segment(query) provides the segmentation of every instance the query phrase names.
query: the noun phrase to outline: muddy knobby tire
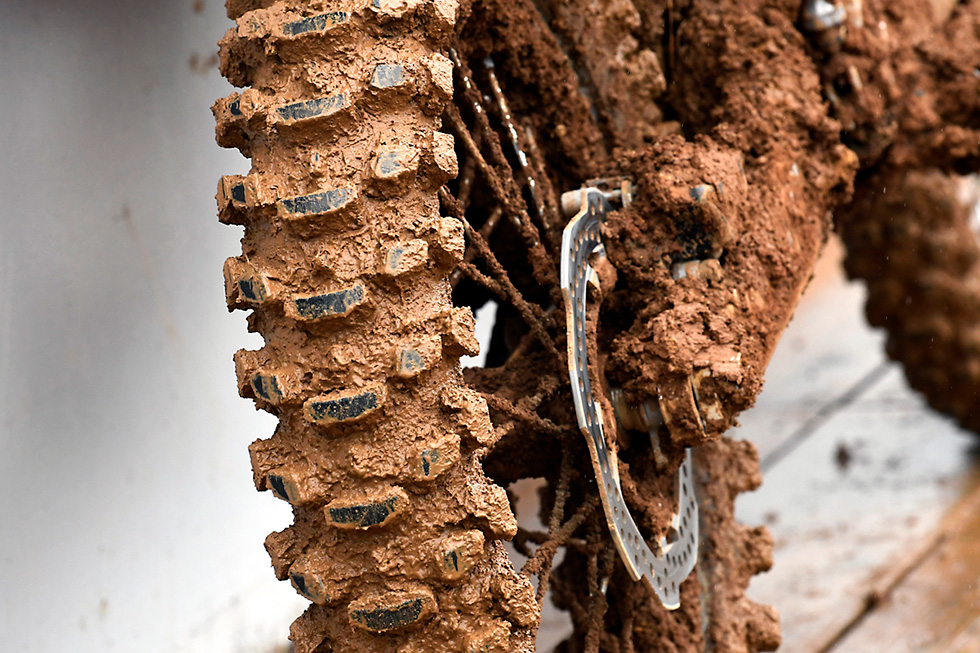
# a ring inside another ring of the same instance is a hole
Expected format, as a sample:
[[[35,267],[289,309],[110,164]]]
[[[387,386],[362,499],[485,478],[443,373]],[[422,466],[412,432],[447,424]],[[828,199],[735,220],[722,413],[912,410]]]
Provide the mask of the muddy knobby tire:
[[[296,651],[532,651],[539,613],[529,579],[515,572],[500,541],[513,536],[517,527],[505,491],[485,477],[480,460],[496,440],[484,398],[463,383],[458,356],[478,350],[471,311],[452,307],[448,275],[464,255],[463,228],[457,220],[440,216],[437,190],[458,172],[452,137],[438,131],[443,107],[452,97],[452,64],[441,52],[456,23],[457,0],[363,0],[351,2],[228,0],[228,13],[237,23],[221,41],[221,72],[242,90],[214,104],[219,145],[237,148],[253,161],[249,175],[222,177],[218,192],[220,221],[245,226],[242,255],[228,259],[224,267],[228,308],[252,310],[248,326],[266,339],[262,350],[237,352],[235,359],[240,393],[280,418],[274,436],[250,445],[255,485],[292,504],[294,524],[265,541],[276,575],[313,603],[290,629]]]
[[[934,169],[877,175],[857,197],[843,218],[841,231],[848,249],[846,266],[850,276],[866,280],[868,288],[866,311],[870,324],[887,329],[887,353],[893,359],[901,362],[910,385],[923,394],[934,409],[952,415],[966,428],[980,432],[980,260],[980,239],[971,224],[972,201],[964,201],[964,185],[956,178]]]

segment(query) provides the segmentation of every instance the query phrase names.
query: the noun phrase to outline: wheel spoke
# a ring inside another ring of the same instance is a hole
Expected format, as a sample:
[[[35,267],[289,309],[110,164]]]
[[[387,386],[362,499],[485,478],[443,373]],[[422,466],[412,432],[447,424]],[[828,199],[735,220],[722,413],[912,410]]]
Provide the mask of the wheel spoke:
[[[528,158],[521,145],[518,133],[512,118],[509,107],[498,80],[494,69],[495,65],[490,57],[486,57],[484,61],[494,99],[496,100],[500,113],[522,172],[537,215],[546,231],[549,227],[542,202],[538,194],[536,181],[532,175]]]
[[[446,188],[441,188],[439,194],[450,215],[460,220],[471,245],[475,247],[477,252],[486,262],[494,279],[480,272],[473,263],[461,262],[459,266],[466,274],[486,287],[502,299],[511,303],[555,360],[563,362],[565,357],[555,346],[552,337],[545,327],[546,317],[540,307],[525,300],[523,296],[510,280],[509,276],[480,234],[468,223],[458,204]]]
[[[486,161],[465,125],[457,107],[452,104],[447,105],[446,115],[453,127],[463,139],[469,153],[474,156],[491,190],[504,207],[505,211],[513,218],[529,251],[533,274],[537,283],[552,288],[557,287],[557,271],[553,257],[549,257],[542,243],[541,234],[527,212],[521,195],[513,178],[513,173],[503,153],[498,135],[490,125],[487,112],[481,104],[480,95],[473,82],[469,68],[458,56],[455,50],[450,50],[450,56],[463,81],[463,93],[472,106],[477,126],[486,137],[485,141],[495,165],[501,170],[508,170],[507,174],[501,175]]]

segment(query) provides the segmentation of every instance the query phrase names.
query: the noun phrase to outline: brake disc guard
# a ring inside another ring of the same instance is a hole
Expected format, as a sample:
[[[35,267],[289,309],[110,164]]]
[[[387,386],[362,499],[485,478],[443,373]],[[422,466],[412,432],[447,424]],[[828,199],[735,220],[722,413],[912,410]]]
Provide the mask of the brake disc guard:
[[[564,208],[579,209],[563,231],[561,258],[561,285],[566,303],[568,366],[578,423],[587,440],[609,532],[632,579],[646,581],[667,609],[677,609],[680,604],[680,585],[693,569],[698,557],[698,508],[692,482],[692,456],[689,448],[678,472],[678,513],[672,516],[671,525],[677,537],[670,541],[664,536],[659,541],[660,555],[655,554],[641,534],[623,498],[619,475],[617,453],[607,447],[604,433],[602,409],[593,392],[595,385],[589,375],[586,327],[586,304],[588,283],[599,285],[598,275],[589,263],[589,258],[594,252],[604,256],[600,228],[611,207],[606,195],[614,197],[626,204],[629,200],[629,188],[625,185],[612,193],[605,193],[597,188],[586,188],[563,195]],[[651,437],[656,442],[656,421],[648,415],[646,421]],[[645,413],[653,412],[646,405]]]

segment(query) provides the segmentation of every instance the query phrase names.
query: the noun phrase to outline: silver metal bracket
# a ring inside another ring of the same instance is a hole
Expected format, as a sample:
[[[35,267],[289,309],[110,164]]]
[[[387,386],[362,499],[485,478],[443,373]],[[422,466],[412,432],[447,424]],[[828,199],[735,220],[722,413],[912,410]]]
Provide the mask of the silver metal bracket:
[[[678,513],[673,516],[671,526],[676,536],[669,541],[665,535],[659,542],[660,555],[655,554],[641,534],[623,498],[618,469],[618,458],[615,450],[608,447],[604,434],[602,409],[594,394],[595,385],[589,375],[586,322],[586,304],[588,284],[600,285],[598,276],[588,261],[593,252],[604,256],[600,227],[611,208],[609,198],[628,204],[630,192],[629,182],[623,180],[619,192],[587,187],[562,195],[562,208],[577,210],[563,232],[561,256],[561,284],[566,305],[569,374],[578,423],[586,438],[597,480],[608,527],[625,566],[634,580],[644,579],[667,609],[677,609],[680,604],[680,585],[694,567],[698,554],[698,507],[693,489],[691,451],[687,451],[685,459],[678,472]],[[656,421],[652,415],[644,420],[656,442]]]

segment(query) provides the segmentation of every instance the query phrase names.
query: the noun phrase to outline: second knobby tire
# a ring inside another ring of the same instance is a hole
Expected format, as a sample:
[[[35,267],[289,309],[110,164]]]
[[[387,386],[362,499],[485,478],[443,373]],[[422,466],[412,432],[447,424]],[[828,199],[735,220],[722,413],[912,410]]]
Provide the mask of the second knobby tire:
[[[910,385],[925,396],[932,408],[955,417],[963,427],[980,432],[980,239],[974,219],[976,181],[929,169],[878,174],[857,197],[841,227],[847,250],[846,267],[850,275],[868,282],[867,316],[871,324],[888,330],[887,353],[902,364]]]
[[[248,327],[264,336],[264,348],[235,355],[240,392],[280,419],[274,436],[250,445],[256,487],[292,504],[294,524],[265,541],[278,578],[288,580],[312,605],[291,627],[295,651],[531,651],[539,613],[530,581],[515,572],[499,540],[512,537],[517,527],[505,491],[484,476],[480,459],[496,438],[484,399],[463,384],[457,358],[477,350],[472,312],[451,305],[447,276],[464,255],[463,227],[456,219],[440,217],[437,189],[458,172],[452,137],[439,131],[441,111],[453,94],[452,65],[442,52],[457,19],[455,0],[363,1],[332,8],[318,2],[231,0],[228,15],[238,23],[221,41],[221,71],[236,86],[249,88],[218,101],[214,106],[219,144],[237,148],[253,162],[249,175],[222,178],[218,195],[221,222],[245,226],[241,255],[227,260],[224,270],[228,308],[252,310]]]

